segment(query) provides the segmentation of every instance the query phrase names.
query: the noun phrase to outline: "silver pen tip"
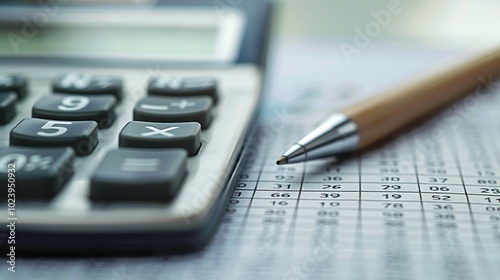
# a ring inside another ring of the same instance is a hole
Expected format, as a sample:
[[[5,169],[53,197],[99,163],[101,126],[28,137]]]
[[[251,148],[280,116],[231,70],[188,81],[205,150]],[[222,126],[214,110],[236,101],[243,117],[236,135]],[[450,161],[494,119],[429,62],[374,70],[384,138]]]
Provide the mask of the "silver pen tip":
[[[276,162],[277,165],[281,165],[289,163],[288,162],[288,158],[284,156],[281,156]]]

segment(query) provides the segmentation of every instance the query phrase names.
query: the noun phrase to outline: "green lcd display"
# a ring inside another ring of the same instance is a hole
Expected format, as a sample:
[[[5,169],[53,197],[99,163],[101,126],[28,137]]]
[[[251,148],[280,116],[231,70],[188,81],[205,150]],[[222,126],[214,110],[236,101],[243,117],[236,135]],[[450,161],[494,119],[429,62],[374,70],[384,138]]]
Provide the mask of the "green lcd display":
[[[40,29],[30,38],[23,35],[22,26],[11,24],[1,24],[0,29],[0,53],[6,53],[27,54],[31,53],[44,54],[44,53],[61,55],[74,53],[87,54],[134,56],[138,55],[183,56],[208,56],[213,55],[217,33],[215,26],[198,26],[178,28],[174,26],[100,26],[92,25],[88,26],[82,25],[48,25]]]

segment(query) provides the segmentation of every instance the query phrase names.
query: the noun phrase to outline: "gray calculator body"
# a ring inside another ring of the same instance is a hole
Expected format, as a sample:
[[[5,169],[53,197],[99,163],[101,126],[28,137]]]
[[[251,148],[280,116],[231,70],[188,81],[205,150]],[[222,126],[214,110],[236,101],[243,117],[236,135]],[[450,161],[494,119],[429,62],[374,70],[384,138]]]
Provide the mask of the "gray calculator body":
[[[13,119],[0,127],[0,146],[9,146],[9,133],[20,121],[31,116],[33,106],[40,98],[52,94],[52,84],[55,78],[66,73],[83,73],[93,75],[112,75],[120,78],[123,84],[123,98],[115,107],[116,118],[110,127],[98,130],[99,144],[89,156],[75,156],[72,176],[55,197],[47,201],[16,201],[16,235],[18,250],[37,253],[80,252],[160,251],[175,252],[196,249],[207,243],[214,232],[232,188],[232,181],[238,174],[237,164],[241,159],[242,148],[257,111],[261,95],[265,53],[271,6],[267,1],[257,1],[237,7],[230,6],[229,2],[224,7],[203,6],[197,1],[180,1],[181,5],[174,2],[136,10],[127,8],[120,9],[71,6],[61,7],[60,16],[53,16],[54,26],[60,25],[66,28],[78,28],[89,19],[97,20],[95,16],[100,13],[103,23],[119,25],[121,20],[141,14],[137,22],[148,19],[152,22],[139,28],[154,29],[160,34],[162,25],[178,40],[186,40],[184,44],[208,44],[200,41],[197,29],[215,28],[212,50],[197,49],[185,50],[173,47],[162,54],[149,49],[146,55],[131,49],[120,54],[113,51],[113,37],[109,40],[110,48],[87,53],[82,49],[67,51],[67,48],[54,51],[51,47],[37,46],[23,53],[9,52],[0,45],[0,73],[12,73],[22,75],[28,81],[27,96],[16,103],[17,113]],[[201,131],[201,147],[197,154],[187,158],[187,174],[179,190],[171,201],[163,203],[153,202],[92,202],[89,198],[89,185],[99,163],[109,151],[118,149],[118,136],[123,127],[133,119],[133,110],[139,100],[148,95],[147,84],[151,78],[165,75],[180,77],[210,77],[216,80],[219,99],[212,112],[213,118],[209,127]],[[10,21],[37,12],[30,7],[11,5]],[[39,36],[55,36],[51,40],[57,39],[58,34],[50,34],[51,28],[48,24],[45,30],[41,29]],[[186,27],[194,36],[175,34]],[[17,30],[11,26],[0,28],[4,34]],[[104,15],[114,14],[118,18],[108,18]],[[195,24],[184,20],[201,21]],[[170,22],[163,22],[163,18],[170,18]],[[0,13],[8,10],[2,6]],[[153,45],[156,39],[150,38]],[[8,206],[2,201],[3,208]]]

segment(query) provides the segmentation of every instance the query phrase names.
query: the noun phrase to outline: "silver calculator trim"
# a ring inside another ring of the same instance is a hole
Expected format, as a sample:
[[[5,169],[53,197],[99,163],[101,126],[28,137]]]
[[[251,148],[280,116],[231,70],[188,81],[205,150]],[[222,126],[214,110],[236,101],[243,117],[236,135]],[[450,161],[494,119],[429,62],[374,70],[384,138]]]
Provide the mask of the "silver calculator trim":
[[[226,68],[207,70],[188,70],[148,68],[129,69],[117,68],[91,68],[36,65],[29,66],[0,64],[0,72],[21,73],[27,76],[30,83],[29,90],[30,97],[18,103],[18,116],[7,125],[0,127],[0,146],[7,146],[10,129],[22,119],[30,116],[25,113],[30,112],[34,102],[44,95],[50,94],[50,81],[56,75],[69,72],[79,72],[95,74],[110,74],[122,77],[124,82],[124,100],[116,109],[117,119],[111,128],[99,130],[100,143],[95,151],[88,158],[77,158],[75,165],[76,174],[58,196],[50,204],[17,202],[18,223],[20,229],[32,232],[84,233],[161,232],[185,232],[200,229],[212,219],[210,209],[214,209],[227,188],[227,183],[239,157],[246,133],[250,126],[260,98],[262,73],[256,65],[242,64]],[[212,76],[218,79],[221,99],[215,110],[214,119],[210,127],[202,133],[202,147],[198,155],[188,159],[188,175],[180,191],[170,205],[155,204],[103,205],[92,204],[87,198],[88,192],[88,181],[81,178],[88,178],[94,171],[96,165],[108,150],[117,148],[118,134],[127,121],[132,120],[132,109],[136,101],[146,95],[146,82],[150,75],[168,74],[183,76]],[[114,139],[110,143],[103,139]]]

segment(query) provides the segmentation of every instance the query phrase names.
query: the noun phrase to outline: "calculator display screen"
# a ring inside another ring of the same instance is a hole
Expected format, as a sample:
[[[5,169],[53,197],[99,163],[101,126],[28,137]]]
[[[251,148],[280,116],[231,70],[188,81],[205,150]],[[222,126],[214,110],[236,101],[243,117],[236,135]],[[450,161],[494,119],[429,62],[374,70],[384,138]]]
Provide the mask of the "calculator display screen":
[[[159,27],[106,26],[102,27],[90,26],[57,26],[40,29],[33,39],[28,39],[22,36],[22,26],[10,26],[0,26],[0,38],[6,38],[0,41],[0,52],[31,53],[77,53],[96,54],[111,53],[119,55],[139,55],[143,54],[150,55],[193,56],[204,56],[213,55],[217,30],[212,27],[171,28]]]
[[[15,7],[7,9],[2,7],[0,11],[0,56],[24,56],[58,58],[89,58],[122,60],[133,59],[176,61],[233,62],[239,51],[245,20],[242,12],[235,9],[222,12],[212,8],[134,8],[87,8],[73,7],[56,9],[52,11],[45,9]]]

